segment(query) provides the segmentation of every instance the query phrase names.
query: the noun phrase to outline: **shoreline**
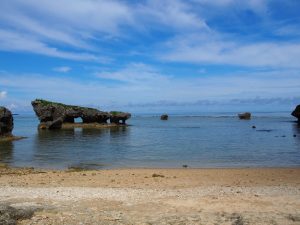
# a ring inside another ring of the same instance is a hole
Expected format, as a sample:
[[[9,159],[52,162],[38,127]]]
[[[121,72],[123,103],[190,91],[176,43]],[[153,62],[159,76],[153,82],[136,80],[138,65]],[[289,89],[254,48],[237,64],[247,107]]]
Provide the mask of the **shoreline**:
[[[189,166],[184,165],[176,167],[146,167],[148,166],[142,167],[104,167],[98,168],[79,166],[71,166],[62,168],[52,167],[45,167],[23,166],[13,166],[8,163],[2,162],[0,162],[0,170],[4,167],[6,168],[18,170],[26,169],[30,169],[44,171],[58,171],[65,172],[72,171],[76,172],[85,171],[93,171],[126,170],[264,170],[275,169],[273,170],[281,169],[285,170],[286,169],[300,169],[300,165],[294,166],[277,166],[279,167],[273,166],[248,166],[218,167],[195,167]],[[22,138],[26,138],[28,137],[24,137]]]
[[[181,187],[186,187],[208,185],[222,185],[236,182],[246,186],[261,185],[286,185],[284,184],[300,185],[300,167],[273,168],[125,168],[103,169],[93,169],[71,168],[62,170],[50,169],[41,169],[30,167],[12,167],[2,163],[0,166],[0,186],[5,185],[8,180],[11,185],[32,186],[49,186],[53,185],[72,186],[121,186],[131,187],[144,186],[153,186],[153,179],[148,178],[156,178],[164,181],[161,185],[165,185],[169,187],[175,187],[179,185]],[[27,179],[18,179],[23,176]],[[77,177],[81,179],[72,179]],[[130,180],[133,182],[131,186]],[[39,180],[45,180],[42,182]],[[46,180],[49,182],[44,182]]]
[[[207,169],[183,168],[164,169],[160,168],[133,168],[89,170],[48,170],[29,168],[13,168],[0,165],[0,205],[5,204],[22,210],[34,210],[33,217],[21,220],[17,224],[36,224],[40,225],[61,224],[100,224],[116,225],[125,224],[213,224],[238,225],[257,224],[265,225],[278,224],[295,225],[300,223],[300,167],[294,168],[231,168],[227,169],[211,168]]]

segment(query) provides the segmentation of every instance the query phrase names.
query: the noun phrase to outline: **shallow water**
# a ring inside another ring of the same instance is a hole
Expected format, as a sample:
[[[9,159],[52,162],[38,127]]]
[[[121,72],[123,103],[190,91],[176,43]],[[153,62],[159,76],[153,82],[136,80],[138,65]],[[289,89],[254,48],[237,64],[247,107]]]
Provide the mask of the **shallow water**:
[[[33,116],[15,116],[15,135],[24,136],[29,138],[11,143],[0,143],[0,161],[15,166],[26,166],[42,168],[54,168],[61,169],[70,167],[99,168],[144,167],[180,167],[185,164],[191,167],[289,167],[300,166],[300,128],[288,114],[261,114],[250,120],[240,120],[234,116],[223,115],[196,116],[170,116],[169,121],[162,121],[156,116],[138,116],[131,118],[128,122],[131,126],[127,127],[100,129],[85,129],[77,128],[73,130],[45,131],[37,131],[38,120]],[[257,129],[252,129],[252,125],[256,125]]]

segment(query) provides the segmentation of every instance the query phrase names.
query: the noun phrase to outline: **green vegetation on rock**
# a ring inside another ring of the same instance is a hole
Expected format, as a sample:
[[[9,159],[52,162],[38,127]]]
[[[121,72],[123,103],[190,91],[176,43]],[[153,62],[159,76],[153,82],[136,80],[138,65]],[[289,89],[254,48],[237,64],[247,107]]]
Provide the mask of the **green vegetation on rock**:
[[[61,103],[53,102],[42,99],[36,99],[35,102],[39,102],[40,103],[44,106],[49,106],[51,105],[56,106],[60,106],[66,108],[80,109],[84,109],[95,110],[94,108],[84,107],[77,106],[73,105],[68,105]]]
[[[124,112],[116,111],[111,111],[110,114],[113,114],[111,115],[115,116]]]

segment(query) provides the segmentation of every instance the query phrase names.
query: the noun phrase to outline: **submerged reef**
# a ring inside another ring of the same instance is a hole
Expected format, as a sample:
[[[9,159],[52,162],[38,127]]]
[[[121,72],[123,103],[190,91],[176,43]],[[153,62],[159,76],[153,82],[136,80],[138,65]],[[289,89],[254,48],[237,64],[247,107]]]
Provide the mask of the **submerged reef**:
[[[300,123],[300,105],[299,105],[297,106],[296,106],[295,110],[290,114],[298,119],[298,121],[299,125]]]
[[[40,121],[39,128],[42,129],[61,129],[64,123],[74,124],[76,118],[82,118],[82,124],[90,124],[94,123],[99,124],[107,124],[108,119],[110,119],[110,123],[116,124],[117,125],[122,124],[126,124],[126,120],[131,117],[131,113],[117,112],[115,111],[110,113],[101,111],[97,109],[93,108],[76,106],[72,105],[67,105],[60,103],[47,101],[41,99],[37,99],[31,102],[31,103],[36,114]]]

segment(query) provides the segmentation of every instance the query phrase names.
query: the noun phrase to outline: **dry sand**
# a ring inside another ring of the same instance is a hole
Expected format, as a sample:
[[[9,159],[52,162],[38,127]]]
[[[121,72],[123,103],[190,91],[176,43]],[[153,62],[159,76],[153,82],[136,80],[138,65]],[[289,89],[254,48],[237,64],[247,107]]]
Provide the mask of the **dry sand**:
[[[6,168],[2,167],[0,171],[0,201],[17,208],[33,208],[38,209],[31,219],[19,221],[20,224],[231,224],[235,225],[252,224],[300,224],[300,168],[248,169],[128,169],[85,171],[54,171],[27,169]]]

